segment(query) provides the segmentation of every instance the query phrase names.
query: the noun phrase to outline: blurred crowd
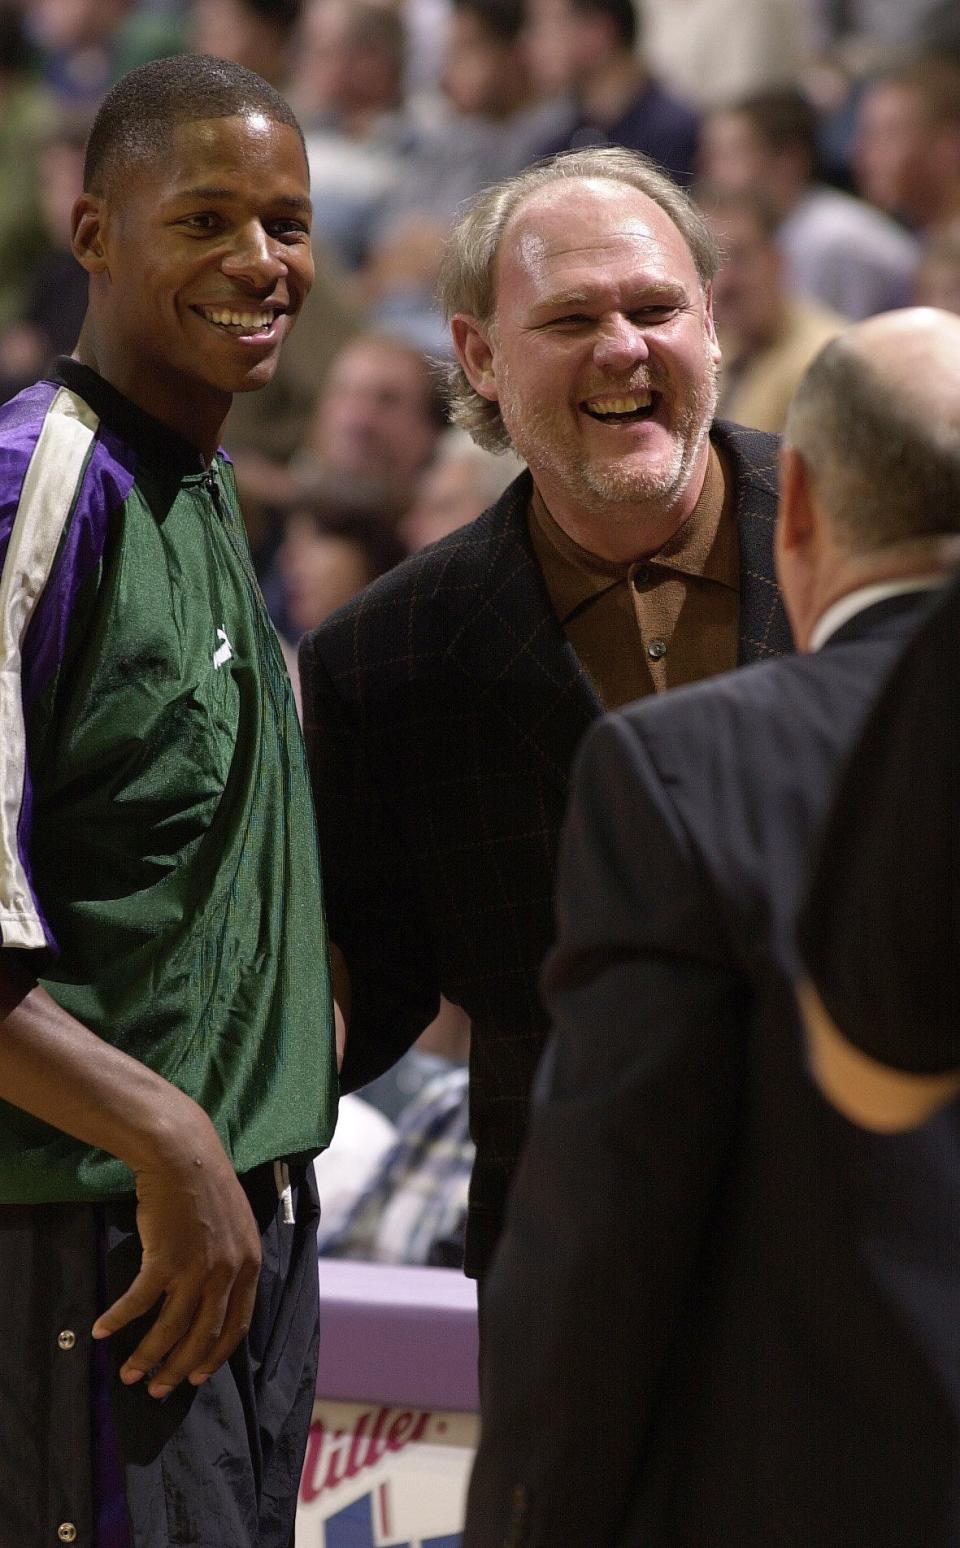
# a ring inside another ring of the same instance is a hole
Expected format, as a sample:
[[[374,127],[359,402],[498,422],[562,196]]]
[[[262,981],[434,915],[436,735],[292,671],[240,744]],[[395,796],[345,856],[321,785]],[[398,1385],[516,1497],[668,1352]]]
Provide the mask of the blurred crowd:
[[[447,429],[433,364],[450,350],[433,298],[440,249],[454,214],[481,186],[563,147],[616,142],[647,152],[696,193],[722,242],[726,260],[716,283],[715,311],[724,351],[721,413],[762,429],[779,429],[793,385],[811,356],[843,323],[916,300],[960,307],[960,10],[949,0],[106,0],[5,0],[0,15],[0,392],[8,398],[75,342],[84,306],[84,278],[69,254],[69,212],[80,185],[84,134],[104,90],[125,70],[147,58],[189,50],[215,53],[254,68],[288,96],[304,127],[311,167],[318,280],[306,313],[269,391],[237,402],[226,427],[258,569],[278,628],[289,644],[397,559],[473,518],[518,471]]]
[[[446,423],[437,372],[450,347],[433,298],[440,253],[454,214],[484,185],[562,148],[618,143],[651,155],[698,198],[725,254],[713,299],[724,358],[720,414],[760,429],[779,430],[795,383],[815,352],[849,320],[919,301],[960,312],[960,7],[952,0],[144,0],[3,0],[0,20],[0,397],[9,398],[75,343],[85,307],[85,277],[70,255],[70,211],[81,186],[84,136],[103,93],[125,70],[147,59],[191,50],[225,56],[258,71],[289,98],[304,129],[311,169],[317,282],[271,386],[236,402],[225,427],[258,574],[291,662],[300,636],[399,560],[476,517],[520,471],[513,456],[486,453]],[[331,1226],[341,1251],[353,1229],[373,1254],[426,1257],[457,1236],[470,1160],[462,1070],[467,1032],[448,1008],[444,1024],[376,1097],[388,1127],[361,1148],[383,1162],[366,1177],[370,1196],[415,1166],[424,1135],[439,1130],[452,1162],[428,1231],[422,1190],[391,1245],[371,1246],[365,1200],[347,1200]]]

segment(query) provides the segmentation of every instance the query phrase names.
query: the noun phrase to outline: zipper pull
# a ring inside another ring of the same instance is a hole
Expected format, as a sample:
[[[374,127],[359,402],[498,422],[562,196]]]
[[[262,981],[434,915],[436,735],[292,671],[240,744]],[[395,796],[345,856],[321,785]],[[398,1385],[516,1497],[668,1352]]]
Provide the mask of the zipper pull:
[[[202,484],[211,499],[215,512],[222,524],[225,520],[225,514],[218,485],[214,473],[210,468],[203,473]]]

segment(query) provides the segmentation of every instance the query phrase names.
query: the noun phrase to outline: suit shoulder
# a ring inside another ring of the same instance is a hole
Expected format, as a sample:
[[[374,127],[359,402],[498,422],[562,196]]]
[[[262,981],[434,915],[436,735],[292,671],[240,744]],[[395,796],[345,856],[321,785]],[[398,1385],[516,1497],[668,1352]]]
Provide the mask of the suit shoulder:
[[[636,796],[641,812],[655,808],[697,860],[728,912],[729,923],[748,957],[768,935],[770,918],[782,918],[802,873],[802,859],[830,788],[837,762],[851,742],[880,683],[883,664],[856,651],[839,663],[835,650],[821,656],[783,657],[739,668],[734,672],[640,702],[606,717],[586,740],[582,780],[587,791],[617,790],[621,806]]]
[[[656,764],[673,769],[694,759],[698,766],[730,758],[743,770],[766,759],[772,749],[779,749],[778,760],[790,746],[802,747],[819,734],[832,738],[836,727],[838,703],[864,698],[879,670],[875,646],[865,645],[845,652],[833,650],[827,654],[786,656],[745,666],[719,676],[673,690],[670,694],[644,699],[606,718],[621,723],[623,734],[644,742]]]

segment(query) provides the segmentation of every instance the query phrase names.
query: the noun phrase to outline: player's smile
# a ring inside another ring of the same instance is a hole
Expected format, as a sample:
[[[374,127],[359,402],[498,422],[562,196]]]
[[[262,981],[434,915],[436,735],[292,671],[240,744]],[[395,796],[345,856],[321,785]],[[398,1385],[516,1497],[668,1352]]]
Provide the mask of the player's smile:
[[[132,183],[95,201],[99,249],[93,283],[108,287],[105,338],[98,341],[113,381],[151,413],[196,441],[203,423],[220,426],[233,394],[263,386],[273,375],[282,344],[308,293],[313,278],[308,175],[302,144],[295,128],[255,113],[187,122],[174,129],[170,154],[144,165]]]

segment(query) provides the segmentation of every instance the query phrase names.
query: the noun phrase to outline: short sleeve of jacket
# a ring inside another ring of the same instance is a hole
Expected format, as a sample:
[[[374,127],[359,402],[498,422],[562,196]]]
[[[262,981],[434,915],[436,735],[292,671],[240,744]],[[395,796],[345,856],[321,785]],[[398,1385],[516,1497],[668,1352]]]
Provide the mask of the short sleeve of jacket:
[[[882,1063],[914,1074],[936,1074],[960,1065],[960,990],[958,986],[960,821],[960,584],[957,580],[930,615],[897,664],[846,769],[824,832],[809,896],[800,917],[799,938],[803,961],[832,1019],[854,1045]]]

